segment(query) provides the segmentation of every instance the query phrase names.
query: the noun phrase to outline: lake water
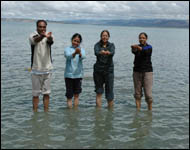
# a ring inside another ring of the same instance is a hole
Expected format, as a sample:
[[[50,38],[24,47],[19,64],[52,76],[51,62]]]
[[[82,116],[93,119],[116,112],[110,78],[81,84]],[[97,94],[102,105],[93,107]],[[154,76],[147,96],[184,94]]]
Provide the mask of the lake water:
[[[26,69],[30,67],[31,61],[31,52],[28,38],[30,33],[36,30],[35,22],[10,22],[1,22],[1,109],[1,148],[19,149],[26,148],[40,149],[41,148],[53,148],[57,149],[62,148],[66,149],[73,148],[121,148],[125,149],[134,148],[146,149],[144,148],[160,149],[165,148],[170,149],[189,148],[189,29],[163,28],[120,27],[114,26],[77,25],[49,23],[46,30],[54,32],[55,42],[52,48],[52,54],[54,70],[51,86],[52,91],[50,99],[49,112],[44,113],[43,108],[42,96],[40,96],[39,108],[37,113],[33,113],[32,108],[32,93],[31,74]],[[102,101],[102,109],[97,109],[96,107],[93,77],[93,65],[96,60],[93,49],[94,45],[99,39],[100,33],[104,29],[109,29],[111,36],[110,41],[115,43],[116,51],[114,58],[115,71],[114,86],[114,90],[115,96],[113,109],[108,109],[106,100],[104,95]],[[148,43],[153,46],[152,62],[154,71],[153,92],[153,96],[154,102],[152,111],[148,111],[146,103],[143,96],[142,103],[142,107],[140,111],[136,111],[135,102],[133,96],[133,83],[132,72],[134,56],[131,52],[130,45],[138,42],[138,34],[145,31],[149,36]],[[64,48],[70,45],[70,39],[75,32],[81,33],[83,40],[82,46],[86,51],[87,58],[83,61],[84,69],[84,76],[82,84],[83,90],[81,94],[78,109],[67,109],[65,93],[64,71],[65,65]]]

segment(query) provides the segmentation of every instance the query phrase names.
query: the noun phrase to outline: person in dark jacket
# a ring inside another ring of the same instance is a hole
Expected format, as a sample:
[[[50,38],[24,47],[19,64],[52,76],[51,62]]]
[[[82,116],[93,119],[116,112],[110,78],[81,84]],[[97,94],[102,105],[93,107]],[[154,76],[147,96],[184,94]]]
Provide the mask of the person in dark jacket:
[[[105,30],[103,30],[100,36],[101,40],[95,44],[94,49],[95,54],[97,59],[96,63],[94,65],[94,69],[93,76],[95,85],[96,99],[96,105],[97,107],[101,107],[102,100],[101,99],[104,92],[103,84],[104,85],[105,83],[105,96],[107,100],[108,104],[108,107],[112,107],[113,106],[114,92],[113,94],[114,76],[114,70],[113,57],[115,53],[115,48],[114,43],[111,43],[108,41],[110,37],[109,31]]]
[[[153,69],[151,60],[152,50],[152,46],[150,45],[146,42],[148,38],[147,34],[143,32],[139,34],[139,43],[141,44],[136,45],[136,44],[131,46],[132,50],[132,52],[135,56],[133,72],[133,77],[135,94],[134,95],[136,102],[136,106],[138,110],[140,109],[141,105],[141,97],[143,96],[142,92],[142,88],[144,88],[145,98],[146,101],[148,105],[148,109],[151,110],[152,110],[152,104],[153,100],[152,95],[153,74]]]

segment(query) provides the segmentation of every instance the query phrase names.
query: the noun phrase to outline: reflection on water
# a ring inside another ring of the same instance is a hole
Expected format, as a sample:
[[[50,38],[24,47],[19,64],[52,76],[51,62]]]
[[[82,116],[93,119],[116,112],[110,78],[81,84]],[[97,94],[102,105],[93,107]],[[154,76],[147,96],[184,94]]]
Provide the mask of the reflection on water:
[[[109,109],[105,108],[96,108],[83,108],[71,109],[65,108],[60,112],[37,112],[32,115],[30,120],[24,125],[30,127],[28,128],[27,137],[28,139],[16,145],[19,147],[19,145],[24,145],[23,149],[24,148],[36,148],[40,149],[45,148],[64,148],[68,149],[77,148],[121,148],[140,148],[142,149],[158,147],[156,145],[152,145],[152,122],[153,118],[152,111],[142,110],[141,111],[129,110],[130,113],[127,117],[125,113],[121,116],[125,116],[131,120],[126,122],[125,117],[121,120],[115,117],[118,115],[118,108]],[[89,114],[85,112],[85,109],[88,109]],[[57,118],[56,122],[51,122]],[[120,128],[117,127],[120,126]]]
[[[146,111],[143,113],[141,113],[138,111],[137,110],[134,116],[132,124],[130,126],[135,129],[136,129],[136,131],[134,135],[131,137],[134,137],[137,141],[140,137],[141,138],[148,136],[150,128],[151,128],[152,118],[152,111]]]
[[[64,112],[66,112],[65,117],[64,123],[66,127],[66,131],[64,135],[65,137],[65,142],[69,144],[69,142],[72,146],[72,143],[76,143],[77,138],[78,134],[79,127],[78,122],[80,118],[79,117],[79,112],[78,108],[74,108],[72,109],[66,109],[69,110]]]
[[[50,121],[49,114],[47,113],[41,113],[35,112],[37,113],[34,113],[31,119],[31,126],[32,124],[31,133],[31,139],[32,139],[31,141],[32,147],[37,148],[46,148],[48,144],[51,140],[50,140],[49,136],[53,131],[51,127],[50,126]]]
[[[131,143],[130,141],[128,146],[132,148],[141,148],[143,149],[147,147],[148,146],[144,143],[146,143],[146,139],[149,138],[150,134],[150,132],[152,125],[152,111],[144,111],[146,112],[140,111],[135,111],[132,123],[130,124],[129,125],[129,129],[133,129],[133,131],[130,137],[134,139]]]
[[[113,109],[107,109],[106,112],[103,112],[102,108],[96,108],[95,112],[95,116],[94,116],[95,118],[94,123],[95,121],[95,125],[93,129],[94,134],[95,138],[95,142],[93,146],[93,148],[104,148],[106,144],[107,146],[108,144],[111,139],[111,137],[113,133],[113,128],[112,123],[114,118],[113,117]]]

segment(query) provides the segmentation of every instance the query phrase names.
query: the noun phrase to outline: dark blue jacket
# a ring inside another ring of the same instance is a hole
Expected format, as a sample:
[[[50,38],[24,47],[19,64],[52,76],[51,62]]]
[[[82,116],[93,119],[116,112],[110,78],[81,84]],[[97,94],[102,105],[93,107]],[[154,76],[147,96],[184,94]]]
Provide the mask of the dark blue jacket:
[[[94,47],[94,51],[97,58],[97,60],[95,64],[94,65],[94,71],[98,71],[100,72],[104,71],[109,72],[113,72],[114,68],[113,59],[113,57],[115,53],[115,48],[114,43],[112,43],[108,42],[106,48],[103,47],[103,43],[100,41],[96,43]],[[107,55],[105,56],[100,54],[101,49],[102,50],[106,50],[104,51],[108,50],[111,54],[112,55]]]

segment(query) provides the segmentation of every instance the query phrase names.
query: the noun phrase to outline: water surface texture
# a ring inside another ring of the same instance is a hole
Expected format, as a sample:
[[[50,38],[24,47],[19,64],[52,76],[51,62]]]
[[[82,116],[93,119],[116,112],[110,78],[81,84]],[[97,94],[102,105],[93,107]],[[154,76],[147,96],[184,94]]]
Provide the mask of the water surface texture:
[[[10,22],[1,22],[1,85],[1,148],[19,148],[17,149],[28,148],[38,149],[45,148],[63,148],[67,149],[72,148],[122,148],[126,149],[131,148],[145,148],[160,149],[165,148],[170,149],[189,148],[189,29],[163,28],[118,27],[114,26],[78,25],[49,23],[46,30],[54,32],[55,42],[52,48],[52,54],[54,70],[51,85],[52,92],[50,99],[49,112],[44,113],[43,108],[42,95],[40,98],[39,109],[37,113],[33,113],[32,108],[32,92],[31,75],[26,69],[30,67],[31,61],[31,52],[28,38],[30,33],[36,29],[36,22]],[[93,77],[93,65],[96,60],[94,53],[94,45],[100,38],[100,32],[104,29],[109,29],[111,36],[110,41],[115,43],[116,48],[116,52],[114,57],[115,71],[114,90],[115,96],[113,109],[108,109],[105,96],[103,96],[101,109],[95,108],[95,97]],[[142,107],[140,111],[136,111],[135,102],[133,96],[134,91],[133,86],[132,72],[134,56],[131,52],[130,45],[138,42],[138,34],[145,31],[149,36],[148,43],[153,46],[152,62],[154,71],[153,92],[154,103],[152,112],[147,110],[147,106],[143,96],[142,103]],[[84,61],[84,77],[82,83],[83,90],[81,94],[78,109],[67,109],[66,102],[65,92],[64,71],[65,67],[64,48],[71,44],[70,40],[72,35],[77,32],[83,36],[83,42],[81,46],[86,50],[87,57]]]

